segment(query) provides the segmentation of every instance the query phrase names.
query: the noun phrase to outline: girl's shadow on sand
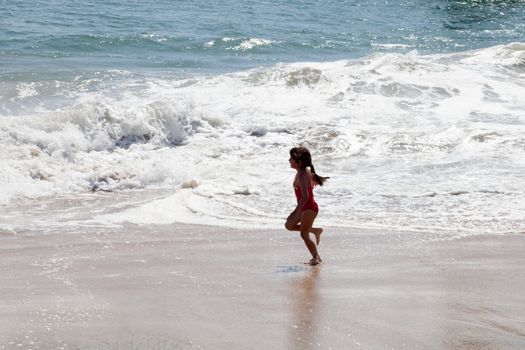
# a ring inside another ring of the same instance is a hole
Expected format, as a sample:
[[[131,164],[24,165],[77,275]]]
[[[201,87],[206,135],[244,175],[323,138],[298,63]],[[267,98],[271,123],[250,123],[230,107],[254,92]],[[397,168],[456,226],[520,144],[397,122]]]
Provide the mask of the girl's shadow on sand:
[[[305,350],[317,348],[319,341],[319,335],[317,331],[321,320],[320,307],[322,297],[319,291],[321,265],[311,266],[306,265],[301,267],[305,274],[290,281],[289,304],[291,308],[292,322],[288,338],[289,342],[289,348],[294,349],[301,349]]]
[[[291,325],[288,336],[288,348],[293,349],[310,349],[317,348],[319,341],[317,331],[318,323],[321,319],[320,311],[321,295],[319,292],[319,278],[321,269],[321,265],[312,266],[306,265],[279,265],[274,273],[280,275],[285,274],[290,276],[288,292],[288,305],[291,317],[290,323]]]

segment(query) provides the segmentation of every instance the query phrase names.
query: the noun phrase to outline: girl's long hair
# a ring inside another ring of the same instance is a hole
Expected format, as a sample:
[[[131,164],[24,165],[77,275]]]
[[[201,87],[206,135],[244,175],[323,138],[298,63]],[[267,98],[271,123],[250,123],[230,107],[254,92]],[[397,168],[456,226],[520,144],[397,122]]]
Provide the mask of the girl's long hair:
[[[293,147],[290,151],[290,155],[293,159],[299,163],[301,169],[306,169],[304,168],[310,167],[314,180],[318,185],[322,186],[323,184],[330,177],[323,177],[317,174],[313,165],[310,152],[306,147]]]

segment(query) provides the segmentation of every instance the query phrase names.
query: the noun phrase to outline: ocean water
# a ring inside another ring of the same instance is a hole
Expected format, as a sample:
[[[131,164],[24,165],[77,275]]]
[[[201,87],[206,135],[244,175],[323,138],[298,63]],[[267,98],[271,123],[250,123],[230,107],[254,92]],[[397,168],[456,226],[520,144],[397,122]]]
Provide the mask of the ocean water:
[[[86,225],[155,224],[182,222],[240,227],[280,227],[296,203],[291,184],[295,173],[288,165],[288,148],[301,144],[310,147],[318,173],[332,177],[325,186],[314,189],[321,210],[318,220],[322,225],[428,231],[446,234],[513,233],[525,230],[525,1],[247,1],[55,1],[0,1],[0,231],[45,231]]]

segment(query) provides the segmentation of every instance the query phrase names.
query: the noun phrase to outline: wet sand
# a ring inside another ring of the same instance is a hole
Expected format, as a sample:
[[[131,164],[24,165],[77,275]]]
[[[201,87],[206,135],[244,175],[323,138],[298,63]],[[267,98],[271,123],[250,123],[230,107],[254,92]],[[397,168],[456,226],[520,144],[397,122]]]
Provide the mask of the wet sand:
[[[30,232],[0,233],[0,300],[0,349],[525,349],[525,235],[477,236],[438,241],[433,234],[384,232],[349,229],[326,229],[319,249],[325,263],[312,268],[301,263],[309,257],[297,234],[279,230],[244,230],[182,225],[114,228],[78,228],[44,235]]]

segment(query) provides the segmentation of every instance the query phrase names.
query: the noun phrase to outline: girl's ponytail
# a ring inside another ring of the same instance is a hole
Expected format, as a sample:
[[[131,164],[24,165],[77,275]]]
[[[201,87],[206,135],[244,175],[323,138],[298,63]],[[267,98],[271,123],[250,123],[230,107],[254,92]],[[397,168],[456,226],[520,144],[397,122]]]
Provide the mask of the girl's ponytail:
[[[310,166],[312,174],[314,178],[314,180],[318,185],[323,186],[324,182],[328,179],[330,178],[328,177],[323,177],[318,175],[315,171],[315,169],[312,163],[310,163]]]

